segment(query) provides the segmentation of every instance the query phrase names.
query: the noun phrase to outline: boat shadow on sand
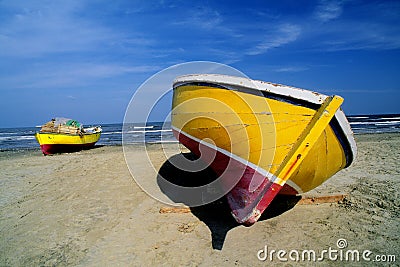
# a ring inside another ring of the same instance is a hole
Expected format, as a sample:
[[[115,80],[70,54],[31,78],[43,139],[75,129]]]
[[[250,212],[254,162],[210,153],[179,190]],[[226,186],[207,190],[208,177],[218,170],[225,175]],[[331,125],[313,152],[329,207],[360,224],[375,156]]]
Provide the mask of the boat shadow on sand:
[[[209,167],[197,172],[191,172],[183,170],[173,165],[170,161],[176,162],[183,159],[182,154],[186,160],[194,161],[198,158],[190,152],[171,156],[161,167],[158,173],[157,182],[162,192],[166,194],[171,200],[182,204],[182,199],[171,191],[168,184],[165,180],[179,186],[190,187],[195,187],[205,185],[217,179],[217,175]],[[190,210],[197,218],[205,223],[211,231],[212,245],[213,249],[221,250],[228,232],[239,225],[232,216],[226,198],[223,197],[215,201],[205,205],[196,207],[191,207]],[[301,198],[297,196],[278,196],[271,202],[269,207],[264,212],[259,221],[267,220],[277,216],[293,208]]]

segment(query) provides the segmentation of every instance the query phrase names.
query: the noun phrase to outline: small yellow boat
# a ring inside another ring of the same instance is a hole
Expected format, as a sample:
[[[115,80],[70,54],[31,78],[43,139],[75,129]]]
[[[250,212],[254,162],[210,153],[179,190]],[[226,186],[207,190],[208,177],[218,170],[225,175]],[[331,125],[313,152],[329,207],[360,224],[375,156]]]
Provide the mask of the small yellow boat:
[[[59,153],[80,151],[80,150],[92,148],[99,139],[102,131],[101,127],[99,126],[87,128],[83,128],[81,124],[74,120],[62,118],[56,118],[45,124],[41,128],[40,132],[36,133],[35,136],[39,144],[44,155]]]
[[[173,84],[172,129],[177,139],[194,153],[210,164],[211,168],[218,174],[227,193],[227,198],[234,217],[239,223],[250,224],[255,223],[277,194],[285,194],[294,195],[306,192],[318,186],[340,170],[350,166],[356,154],[356,146],[351,128],[340,106],[344,100],[338,96],[328,96],[314,92],[297,88],[239,77],[209,74],[179,76]]]

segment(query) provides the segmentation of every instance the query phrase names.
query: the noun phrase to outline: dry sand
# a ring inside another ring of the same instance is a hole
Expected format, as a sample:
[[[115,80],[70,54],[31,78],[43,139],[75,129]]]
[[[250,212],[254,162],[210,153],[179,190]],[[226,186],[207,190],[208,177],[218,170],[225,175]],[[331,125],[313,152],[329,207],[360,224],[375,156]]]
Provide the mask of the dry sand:
[[[269,259],[260,262],[256,253],[267,246],[269,250],[301,251],[308,250],[322,251],[329,248],[338,249],[336,242],[340,238],[346,239],[348,245],[344,250],[372,251],[371,258],[375,255],[396,255],[396,264],[400,264],[400,209],[400,164],[398,164],[400,147],[400,134],[356,135],[359,153],[355,163],[349,168],[338,173],[324,184],[308,194],[314,196],[346,193],[347,197],[342,202],[316,205],[298,205],[287,207],[274,203],[259,222],[250,227],[237,225],[231,217],[224,201],[198,208],[193,208],[191,213],[177,214],[163,214],[158,211],[166,205],[151,198],[136,185],[126,165],[121,147],[101,147],[76,153],[44,156],[37,150],[21,152],[0,152],[0,266],[63,266],[67,265],[112,266],[186,265],[221,266],[261,266],[270,265]],[[164,164],[165,160],[158,147],[153,145],[150,149],[157,168]],[[340,260],[332,261],[326,256],[323,265],[344,265]],[[288,259],[287,265],[309,265],[311,262],[295,262]],[[376,265],[376,262],[366,262],[362,260],[355,265]],[[280,263],[275,256],[272,263]]]

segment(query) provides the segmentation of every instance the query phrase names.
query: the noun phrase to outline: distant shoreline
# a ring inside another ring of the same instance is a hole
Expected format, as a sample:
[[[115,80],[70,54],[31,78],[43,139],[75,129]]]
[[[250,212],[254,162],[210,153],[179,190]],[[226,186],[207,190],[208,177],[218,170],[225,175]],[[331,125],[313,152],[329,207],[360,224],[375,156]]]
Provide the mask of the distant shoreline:
[[[384,113],[380,114],[378,113],[376,114],[354,114],[350,115],[346,114],[347,119],[355,118],[374,117],[381,117],[386,116],[399,117],[400,119],[400,113]],[[0,127],[0,130],[9,129],[33,128],[39,128],[42,126],[40,125],[33,125],[31,126],[14,126]],[[121,125],[125,123],[123,122],[115,122],[111,123],[87,123],[83,125],[86,127],[98,125],[102,126],[105,125]],[[160,121],[151,121],[147,122],[135,122],[131,124],[139,125],[143,125],[155,123],[160,123]],[[170,124],[170,121],[165,122]]]
[[[122,139],[126,140],[130,143],[154,143],[177,142],[176,138],[173,135],[170,123],[158,122],[150,122],[146,123],[137,123],[125,125],[121,123],[105,124],[101,125],[103,131],[99,140],[95,145],[114,146],[122,145]],[[366,115],[348,116],[348,121],[356,137],[362,134],[371,134],[392,133],[400,132],[400,114],[383,114],[379,115]],[[38,144],[33,135],[40,129],[36,127],[24,127],[20,128],[0,128],[0,151],[19,150],[26,150],[38,148]],[[121,135],[124,131],[124,136]]]

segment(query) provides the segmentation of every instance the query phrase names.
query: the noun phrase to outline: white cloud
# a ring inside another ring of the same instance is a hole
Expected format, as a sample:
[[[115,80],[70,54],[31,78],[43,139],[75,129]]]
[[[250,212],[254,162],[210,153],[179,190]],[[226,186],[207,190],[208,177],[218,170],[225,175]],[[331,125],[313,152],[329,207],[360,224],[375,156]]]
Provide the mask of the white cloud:
[[[329,27],[325,27],[323,34],[327,36],[320,39],[318,46],[328,51],[364,50],[383,50],[400,49],[400,29],[395,25],[384,24],[377,22],[345,21],[347,22],[336,22]]]
[[[200,28],[209,30],[214,28],[220,25],[221,22],[223,21],[221,16],[219,12],[215,10],[211,9],[207,7],[198,7],[191,10],[190,11],[187,15],[182,17],[179,21],[172,23],[176,25],[188,26],[192,26]]]
[[[294,66],[288,66],[286,67],[282,67],[275,69],[275,72],[300,72],[305,71],[309,69],[308,67]]]
[[[313,13],[312,19],[308,20],[304,28],[305,32],[304,34],[309,39],[305,40],[310,44],[308,48],[316,48],[317,50],[330,51],[371,50],[388,50],[400,48],[400,28],[398,27],[400,17],[399,13],[394,12],[399,9],[400,4],[390,3],[360,2],[358,6],[352,5],[345,6],[346,1],[321,1]],[[323,25],[315,26],[315,19],[324,23]],[[346,8],[347,16],[340,16]]]
[[[266,36],[265,39],[254,47],[250,49],[245,53],[248,55],[257,55],[262,54],[273,48],[277,48],[284,45],[292,42],[296,40],[299,36],[301,32],[300,26],[292,24],[287,23],[287,24],[280,25],[277,29],[270,30],[263,36]]]
[[[1,78],[3,85],[12,88],[33,88],[37,89],[54,88],[68,88],[90,84],[94,83],[98,83],[102,80],[125,75],[145,73],[153,73],[162,69],[161,67],[152,65],[132,66],[113,64],[67,63],[63,64],[58,66],[52,64],[35,66],[28,72],[23,75],[18,74],[16,75],[11,74],[6,77]]]
[[[58,2],[51,1],[47,1],[9,2],[0,2],[0,7],[3,17],[0,23],[0,56],[23,58],[41,57],[51,55],[63,53],[77,53],[82,52],[89,53],[109,50],[112,49],[128,49],[135,46],[135,51],[142,51],[155,43],[154,39],[146,38],[146,34],[131,28],[121,28],[109,23],[105,23],[106,20],[101,17],[103,14],[97,13],[95,3],[71,0]]]
[[[149,48],[153,44],[153,40],[145,38],[134,30],[125,32],[111,24],[103,24],[101,18],[87,6],[83,6],[86,2],[73,0],[60,2],[46,1],[23,1],[6,1],[0,2],[0,8],[2,15],[0,22],[0,66],[8,71],[0,74],[0,82],[3,86],[0,90],[9,90],[6,88],[64,88],[97,83],[101,80],[139,73],[153,73],[163,68],[154,63],[141,63],[139,59],[134,62],[130,61],[127,56],[143,55],[158,52]]]
[[[68,1],[64,2],[39,2],[36,6],[30,5],[28,7],[24,4],[19,6],[6,6],[10,10],[7,17],[3,20],[0,32],[0,56],[36,57],[46,54],[61,52],[82,51],[87,51],[96,48],[109,42],[115,37],[115,33],[108,29],[99,25],[93,23],[88,20],[75,15],[80,9],[79,1]]]
[[[186,12],[187,14],[186,16],[182,17],[177,21],[172,22],[172,25],[181,26],[190,31],[199,29],[210,32],[210,39],[215,42],[216,39],[219,39],[220,36],[217,38],[213,37],[221,34],[223,38],[228,37],[236,38],[240,38],[244,36],[244,34],[237,31],[236,28],[232,27],[228,20],[226,21],[225,17],[220,14],[217,10],[212,9],[208,7],[203,6],[201,7],[192,8]]]
[[[327,22],[334,19],[338,18],[342,13],[343,10],[342,5],[342,1],[328,0],[322,0],[317,7],[315,13],[316,18],[321,21],[323,22]]]

